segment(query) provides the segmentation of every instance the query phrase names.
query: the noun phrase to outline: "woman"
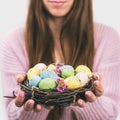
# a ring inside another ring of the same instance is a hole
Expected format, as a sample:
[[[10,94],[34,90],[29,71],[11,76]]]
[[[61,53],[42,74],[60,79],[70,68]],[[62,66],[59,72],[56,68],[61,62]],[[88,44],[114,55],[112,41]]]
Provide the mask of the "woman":
[[[32,67],[36,64],[41,62],[42,63],[48,64],[59,61],[60,62],[71,65],[75,67],[80,64],[86,64],[94,73],[98,73],[102,75],[102,80],[98,74],[94,74],[95,82],[94,81],[95,89],[95,93],[87,90],[85,94],[87,101],[80,99],[73,105],[66,107],[62,108],[62,111],[59,116],[54,116],[51,119],[51,115],[55,109],[54,106],[49,106],[45,107],[39,104],[35,105],[35,103],[31,98],[23,104],[25,97],[24,91],[19,91],[17,97],[14,99],[6,98],[6,104],[8,115],[9,120],[27,120],[43,120],[47,119],[64,120],[92,120],[115,120],[117,116],[118,112],[118,107],[120,96],[119,91],[120,93],[119,85],[120,87],[120,53],[119,55],[120,47],[120,39],[116,31],[109,27],[101,24],[93,23],[92,8],[92,0],[30,0],[27,20],[25,28],[19,28],[5,37],[1,47],[1,68],[3,84],[3,90],[5,96],[12,96],[12,92],[19,89],[19,86],[17,82],[22,82],[26,73],[28,69]],[[19,76],[16,78],[17,74]]]

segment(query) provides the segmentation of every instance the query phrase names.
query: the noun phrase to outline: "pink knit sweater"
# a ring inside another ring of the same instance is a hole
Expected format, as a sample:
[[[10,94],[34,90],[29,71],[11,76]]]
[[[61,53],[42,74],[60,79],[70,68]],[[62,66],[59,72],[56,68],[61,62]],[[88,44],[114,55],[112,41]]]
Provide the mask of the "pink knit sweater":
[[[77,118],[77,120],[115,120],[117,116],[118,112],[118,108],[120,101],[120,38],[117,32],[112,28],[105,25],[100,24],[96,23],[94,27],[95,33],[94,31],[95,43],[95,50],[96,50],[94,62],[94,72],[99,72],[102,76],[102,82],[105,90],[104,95],[100,97],[93,103],[87,103],[87,105],[85,108],[81,108],[77,106],[70,106],[65,108],[61,117],[60,120],[72,120],[72,113],[74,112]],[[13,96],[12,92],[19,89],[19,87],[16,80],[16,75],[19,74],[25,74],[28,69],[28,60],[25,48],[24,37],[24,28],[19,28],[14,31],[12,31],[4,37],[1,46],[0,54],[1,56],[0,60],[2,76],[3,88],[3,95],[8,96]],[[14,103],[14,99],[5,98],[6,104],[6,108],[9,120],[45,120],[49,112],[50,111],[45,108],[44,108],[38,113],[37,113],[33,111],[27,112],[22,108],[24,107],[16,107]]]

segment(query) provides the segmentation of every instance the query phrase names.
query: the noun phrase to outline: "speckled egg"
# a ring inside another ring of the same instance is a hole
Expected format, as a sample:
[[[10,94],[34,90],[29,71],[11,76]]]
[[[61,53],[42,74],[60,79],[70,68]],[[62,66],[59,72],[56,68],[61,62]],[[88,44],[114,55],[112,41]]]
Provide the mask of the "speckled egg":
[[[47,67],[46,64],[42,63],[39,63],[37,64],[33,67],[40,70],[41,73],[44,69],[45,71]]]
[[[59,77],[54,71],[50,70],[46,70],[42,72],[40,76],[42,80],[43,79],[48,78],[53,78],[55,80],[59,78]]]
[[[53,89],[56,88],[56,83],[54,79],[52,78],[46,78],[42,80],[41,80],[39,84],[39,89],[41,89],[45,91],[50,92],[52,88]]]
[[[74,76],[74,68],[72,66],[68,65],[64,65],[59,68],[60,72],[60,76],[63,78],[67,78],[71,76]]]
[[[91,74],[91,70],[86,66],[84,65],[80,65],[78,66],[77,66],[75,70],[76,74],[82,72],[84,72],[88,74]]]
[[[32,68],[28,70],[27,75],[27,79],[30,80],[31,78],[32,77],[37,75],[38,77],[40,74],[40,70],[39,70],[35,68]]]
[[[77,73],[76,76],[80,79],[83,84],[86,84],[89,80],[88,74],[83,72],[79,72],[81,73]]]
[[[31,77],[31,79],[29,81],[29,86],[36,86],[37,87],[41,79],[40,76],[35,76]]]
[[[80,87],[82,84],[80,80],[77,76],[73,76],[66,78],[64,81],[66,84],[69,90],[70,89],[75,89],[80,88]]]
[[[53,72],[56,68],[56,66],[52,64],[50,64],[49,66],[48,64],[47,70],[53,70]]]

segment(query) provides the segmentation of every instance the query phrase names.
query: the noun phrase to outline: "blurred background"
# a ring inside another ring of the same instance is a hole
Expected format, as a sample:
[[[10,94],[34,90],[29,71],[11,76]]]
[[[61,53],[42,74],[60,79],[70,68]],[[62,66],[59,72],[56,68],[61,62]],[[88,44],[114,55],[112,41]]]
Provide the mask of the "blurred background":
[[[3,36],[10,30],[14,29],[14,28],[25,24],[26,17],[27,11],[28,0],[1,0],[0,7],[0,39],[2,39],[2,35]],[[119,0],[93,0],[94,19],[94,21],[106,24],[114,28],[120,33],[120,15],[119,13],[120,9],[119,4]],[[0,115],[1,115],[5,118],[2,120],[7,120],[6,111],[5,113],[3,97],[2,93],[1,78],[0,80]],[[120,114],[118,118],[117,120],[120,120]]]

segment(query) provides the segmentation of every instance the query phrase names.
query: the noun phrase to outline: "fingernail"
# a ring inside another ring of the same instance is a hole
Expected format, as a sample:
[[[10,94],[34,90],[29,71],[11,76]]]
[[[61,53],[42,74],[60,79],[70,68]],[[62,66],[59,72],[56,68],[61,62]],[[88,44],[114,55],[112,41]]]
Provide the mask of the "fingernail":
[[[17,73],[16,78],[18,81],[22,79],[24,79],[25,75],[23,74],[18,74]]]
[[[88,97],[91,97],[91,93],[87,93],[89,92],[85,93]]]
[[[81,100],[79,100],[79,104],[82,105],[83,103],[83,101]]]
[[[33,104],[32,102],[28,102],[28,103],[31,107]]]
[[[97,73],[96,78],[98,81],[100,78],[100,77]]]
[[[20,92],[19,97],[24,98],[25,95],[24,92]]]
[[[40,105],[38,105],[36,106],[38,110],[41,110],[42,108],[42,106]]]
[[[21,76],[19,73],[17,76],[16,74],[16,79],[19,80]]]
[[[94,82],[95,86],[99,86],[99,82],[97,81]]]

